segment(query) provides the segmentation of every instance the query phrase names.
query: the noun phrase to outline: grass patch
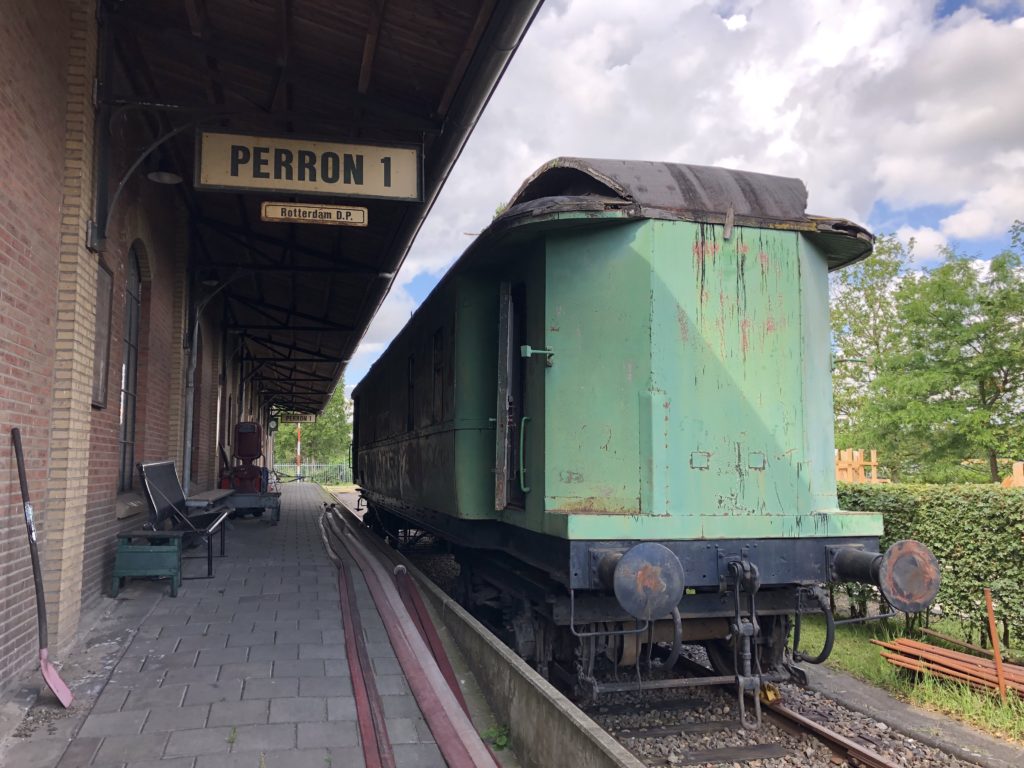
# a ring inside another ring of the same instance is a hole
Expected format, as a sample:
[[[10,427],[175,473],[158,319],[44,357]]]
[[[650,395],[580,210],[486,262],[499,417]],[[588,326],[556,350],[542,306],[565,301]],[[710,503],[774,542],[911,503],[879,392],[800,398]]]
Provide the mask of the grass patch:
[[[882,621],[837,627],[834,649],[826,665],[882,688],[900,698],[920,707],[948,715],[1004,739],[1020,743],[1024,742],[1024,701],[1011,693],[1006,705],[1002,705],[996,693],[976,690],[967,685],[926,675],[920,676],[900,670],[886,662],[880,655],[880,648],[870,643],[870,639],[887,640],[905,635],[903,622]],[[801,650],[809,655],[817,654],[823,646],[825,637],[824,622],[820,617],[804,617],[801,629]],[[955,622],[942,622],[932,628],[946,634],[963,637]]]

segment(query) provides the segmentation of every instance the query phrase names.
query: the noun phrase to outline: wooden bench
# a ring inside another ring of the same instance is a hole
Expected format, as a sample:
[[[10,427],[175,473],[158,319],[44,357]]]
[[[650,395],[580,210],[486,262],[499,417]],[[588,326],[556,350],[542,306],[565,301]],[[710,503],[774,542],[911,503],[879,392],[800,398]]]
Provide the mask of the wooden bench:
[[[186,499],[172,461],[140,463],[138,467],[150,515],[146,529],[125,532],[116,536],[118,540],[113,578],[112,592],[116,597],[122,578],[133,576],[171,576],[171,595],[175,596],[181,581],[181,559],[187,559],[182,553],[187,539],[193,538],[206,543],[207,575],[188,578],[209,578],[213,576],[214,538],[219,530],[220,536],[220,557],[225,555],[225,522],[231,511],[231,507],[218,503],[232,492],[217,490]]]

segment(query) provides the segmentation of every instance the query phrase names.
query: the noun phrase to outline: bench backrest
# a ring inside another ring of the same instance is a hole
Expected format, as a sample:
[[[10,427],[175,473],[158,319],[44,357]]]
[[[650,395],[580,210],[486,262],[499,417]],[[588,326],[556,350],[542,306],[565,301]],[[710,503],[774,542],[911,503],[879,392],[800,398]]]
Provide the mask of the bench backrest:
[[[177,476],[174,461],[159,461],[161,462],[139,463],[138,467],[146,497],[150,508],[150,522],[156,530],[162,529],[165,521],[177,513],[185,513],[186,507],[184,492]]]

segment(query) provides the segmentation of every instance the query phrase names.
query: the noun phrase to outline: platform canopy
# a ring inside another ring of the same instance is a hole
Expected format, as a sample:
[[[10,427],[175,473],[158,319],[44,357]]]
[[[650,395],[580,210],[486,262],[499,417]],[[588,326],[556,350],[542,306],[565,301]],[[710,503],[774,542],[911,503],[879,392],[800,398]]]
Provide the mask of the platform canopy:
[[[102,0],[100,98],[107,121],[129,113],[142,115],[156,141],[173,133],[148,156],[142,170],[169,170],[185,179],[180,187],[192,234],[189,271],[194,297],[217,291],[225,302],[227,331],[241,336],[249,374],[277,410],[316,412],[323,408],[364,332],[386,294],[422,222],[542,0]],[[327,215],[346,221],[338,227],[311,221]],[[322,210],[338,204],[355,210]]]

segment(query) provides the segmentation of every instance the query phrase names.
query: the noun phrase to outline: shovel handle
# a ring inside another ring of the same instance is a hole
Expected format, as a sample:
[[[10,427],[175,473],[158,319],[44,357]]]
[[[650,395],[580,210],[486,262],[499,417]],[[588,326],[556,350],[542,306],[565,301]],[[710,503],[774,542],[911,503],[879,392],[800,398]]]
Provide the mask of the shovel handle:
[[[38,552],[32,508],[30,500],[20,430],[16,426],[11,431],[18,471],[26,525],[28,533],[36,596],[39,631],[39,645],[41,650],[47,649],[48,643],[48,629],[42,575]]]
[[[23,503],[30,503],[29,494],[20,430],[19,428],[13,427],[11,432],[15,453],[19,476],[21,495]]]

